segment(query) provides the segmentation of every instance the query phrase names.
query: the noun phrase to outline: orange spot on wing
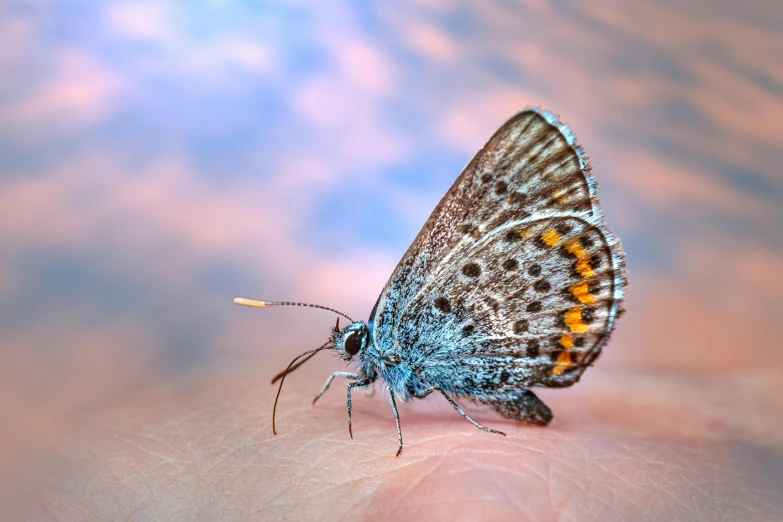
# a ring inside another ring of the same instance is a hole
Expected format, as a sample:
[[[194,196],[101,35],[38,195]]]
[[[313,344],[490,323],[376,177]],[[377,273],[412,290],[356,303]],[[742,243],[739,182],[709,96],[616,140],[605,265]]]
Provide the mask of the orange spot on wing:
[[[572,364],[571,354],[566,350],[564,350],[559,353],[552,372],[553,375],[558,375],[563,372],[566,368]]]
[[[561,236],[553,229],[551,229],[546,231],[541,234],[541,239],[547,246],[552,247],[561,241]]]
[[[569,289],[572,293],[576,299],[583,303],[593,303],[596,301],[596,297],[590,293],[587,281],[581,281],[571,285]]]
[[[579,274],[583,277],[592,277],[594,274],[588,260],[585,258],[578,258],[576,264],[576,269]]]
[[[575,256],[577,260],[576,263],[576,271],[583,277],[592,277],[594,274],[589,262],[589,258],[585,249],[578,238],[572,238],[566,242],[565,246],[568,252]]]
[[[573,345],[573,341],[572,337],[568,334],[563,334],[560,339],[559,342],[564,348],[571,348]]]
[[[583,333],[588,330],[588,326],[583,322],[582,315],[582,308],[578,306],[567,309],[564,316],[564,321],[571,331],[577,333]]]

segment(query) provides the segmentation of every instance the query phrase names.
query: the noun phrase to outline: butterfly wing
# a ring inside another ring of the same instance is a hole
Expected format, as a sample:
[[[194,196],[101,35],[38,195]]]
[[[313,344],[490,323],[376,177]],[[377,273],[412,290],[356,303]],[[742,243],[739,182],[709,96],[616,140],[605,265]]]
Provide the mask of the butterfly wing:
[[[493,390],[499,396],[530,385],[565,386],[577,381],[585,367],[594,360],[614,327],[625,287],[624,256],[620,243],[605,227],[588,165],[569,128],[547,111],[527,108],[507,121],[469,163],[431,215],[389,279],[371,315],[370,326],[376,346],[389,352],[402,351],[408,356],[417,383],[437,383],[448,391],[470,394],[478,389]]]
[[[409,347],[426,361],[416,374],[423,386],[433,382],[456,393],[505,393],[534,385],[565,386],[572,384],[595,358],[614,324],[619,298],[614,278],[612,239],[600,228],[579,216],[560,215],[509,222],[487,234],[421,292],[404,311],[397,337],[401,346]]]

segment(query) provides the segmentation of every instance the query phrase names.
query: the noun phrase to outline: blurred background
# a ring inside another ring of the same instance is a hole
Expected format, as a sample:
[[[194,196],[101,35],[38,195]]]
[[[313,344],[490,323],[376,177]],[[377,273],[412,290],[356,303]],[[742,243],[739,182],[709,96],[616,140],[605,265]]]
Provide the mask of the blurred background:
[[[111,406],[153,387],[237,366],[257,369],[259,380],[267,380],[298,352],[320,345],[334,321],[330,313],[298,309],[252,310],[231,305],[232,296],[308,301],[334,307],[366,320],[382,287],[424,221],[465,164],[504,120],[526,105],[539,105],[560,114],[572,127],[591,159],[610,228],[623,239],[628,256],[630,285],[626,317],[598,363],[602,367],[693,375],[723,373],[750,385],[780,380],[783,357],[779,323],[783,300],[783,11],[776,2],[602,0],[598,2],[519,0],[370,2],[88,1],[7,1],[0,4],[0,419],[0,485],[20,459],[54,444],[79,414]],[[322,358],[324,375],[340,365]]]

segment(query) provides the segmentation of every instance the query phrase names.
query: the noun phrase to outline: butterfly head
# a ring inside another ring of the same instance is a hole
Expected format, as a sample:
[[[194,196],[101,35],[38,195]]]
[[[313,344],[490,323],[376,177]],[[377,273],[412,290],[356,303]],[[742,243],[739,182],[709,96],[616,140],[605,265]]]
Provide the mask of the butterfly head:
[[[350,360],[365,349],[369,342],[369,332],[363,321],[357,321],[352,323],[344,329],[339,329],[339,320],[333,330],[332,337],[332,341],[334,346],[341,357],[346,360]]]

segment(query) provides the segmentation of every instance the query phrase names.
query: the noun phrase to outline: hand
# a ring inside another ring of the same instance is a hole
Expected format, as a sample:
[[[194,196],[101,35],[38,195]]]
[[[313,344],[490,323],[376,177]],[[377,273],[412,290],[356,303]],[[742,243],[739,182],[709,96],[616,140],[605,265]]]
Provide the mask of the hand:
[[[535,391],[555,412],[555,420],[546,428],[519,426],[461,401],[479,422],[507,432],[507,438],[480,431],[460,417],[440,396],[399,404],[405,449],[396,459],[396,429],[386,396],[377,389],[374,398],[357,393],[354,402],[354,440],[348,436],[344,381],[338,380],[313,408],[310,403],[328,373],[305,368],[287,378],[278,410],[278,436],[271,433],[271,409],[275,390],[266,380],[274,371],[228,372],[193,381],[177,389],[161,390],[122,409],[101,415],[73,434],[54,459],[30,470],[18,497],[31,519],[86,520],[143,520],[374,519],[493,520],[774,520],[783,512],[783,424],[775,379],[732,380],[720,376],[688,377],[596,367],[574,388]]]

